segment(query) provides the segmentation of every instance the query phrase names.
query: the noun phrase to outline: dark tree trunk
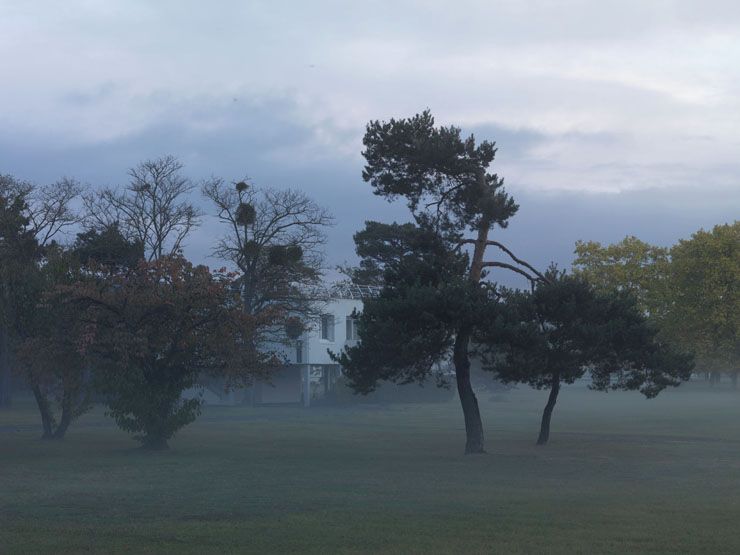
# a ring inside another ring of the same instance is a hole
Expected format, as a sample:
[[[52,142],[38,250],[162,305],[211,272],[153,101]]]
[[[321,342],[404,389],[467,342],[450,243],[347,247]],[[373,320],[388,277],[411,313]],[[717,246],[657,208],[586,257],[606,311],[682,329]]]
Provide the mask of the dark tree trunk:
[[[455,367],[457,389],[464,415],[466,431],[466,441],[465,454],[480,454],[485,453],[483,428],[478,403],[471,384],[470,375],[469,342],[472,329],[470,325],[464,324],[458,331],[454,345],[453,360]],[[484,220],[479,225],[468,278],[474,287],[478,287],[481,279],[483,266],[483,258],[487,245],[488,236],[491,225],[489,221]],[[481,183],[485,187],[485,172],[481,169],[478,176]]]
[[[0,408],[10,407],[12,398],[12,380],[9,349],[10,343],[7,331],[0,327]]]
[[[53,434],[53,439],[63,439],[72,420],[73,414],[73,403],[71,397],[65,394],[62,404],[62,412],[59,424]]]
[[[54,439],[54,420],[49,402],[47,398],[38,385],[33,385],[32,390],[39,409],[42,423],[43,434],[42,435],[42,439]]]
[[[469,330],[465,329],[458,333],[454,348],[453,360],[455,367],[457,388],[463,411],[466,430],[466,441],[465,454],[485,454],[483,429],[477,400],[470,381],[470,362],[468,354]]]
[[[547,403],[543,412],[540,433],[537,441],[537,445],[544,445],[548,442],[550,433],[550,426],[552,414],[555,406],[560,388],[560,375],[556,372],[553,376],[552,383]]]

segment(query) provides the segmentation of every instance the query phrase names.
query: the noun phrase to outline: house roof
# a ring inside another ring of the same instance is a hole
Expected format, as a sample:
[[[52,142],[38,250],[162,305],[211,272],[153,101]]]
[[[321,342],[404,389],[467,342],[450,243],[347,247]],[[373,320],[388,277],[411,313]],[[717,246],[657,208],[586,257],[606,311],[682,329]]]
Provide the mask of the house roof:
[[[357,300],[378,297],[382,288],[377,286],[367,285],[360,285],[352,283],[342,282],[333,285],[330,292],[332,297],[336,298]]]

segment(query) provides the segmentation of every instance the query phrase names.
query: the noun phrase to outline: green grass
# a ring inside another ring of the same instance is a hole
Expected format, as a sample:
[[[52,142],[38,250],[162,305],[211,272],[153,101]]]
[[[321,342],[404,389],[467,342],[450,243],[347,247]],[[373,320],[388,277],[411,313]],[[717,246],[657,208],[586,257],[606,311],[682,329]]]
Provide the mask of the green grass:
[[[144,453],[97,410],[75,423],[63,443],[38,441],[37,414],[27,400],[0,414],[0,553],[119,553],[344,552],[449,553],[453,552],[546,553],[740,553],[740,393],[711,391],[693,383],[648,402],[635,394],[605,394],[565,388],[554,415],[550,446],[533,445],[546,393],[520,389],[491,401],[482,396],[488,455],[463,457],[463,429],[459,406],[455,403],[341,409],[284,407],[223,407],[206,409],[201,418],[172,441],[170,452]]]

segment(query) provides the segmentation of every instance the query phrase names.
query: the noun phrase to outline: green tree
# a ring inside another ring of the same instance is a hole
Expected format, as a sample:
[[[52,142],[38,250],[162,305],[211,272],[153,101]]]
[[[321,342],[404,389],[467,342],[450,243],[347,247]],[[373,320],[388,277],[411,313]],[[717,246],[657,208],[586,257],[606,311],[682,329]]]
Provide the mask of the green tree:
[[[576,258],[573,263],[574,272],[583,276],[600,291],[625,290],[631,293],[637,300],[639,307],[655,321],[659,322],[666,316],[669,291],[669,270],[670,262],[669,249],[648,244],[633,236],[627,236],[621,242],[604,246],[600,242],[587,241],[577,241],[575,249]]]
[[[18,341],[20,321],[34,303],[33,277],[37,269],[36,262],[40,256],[40,249],[28,216],[28,195],[31,189],[7,176],[0,176],[0,407],[8,406],[11,402],[13,345]]]
[[[665,387],[677,385],[691,376],[692,357],[677,352],[657,339],[657,330],[650,325],[632,296],[623,290],[600,294],[581,276],[570,276],[552,270],[547,273],[547,280],[537,283],[531,292],[504,290],[497,308],[489,312],[488,325],[479,327],[476,339],[481,348],[485,369],[494,371],[500,380],[507,383],[525,383],[538,389],[549,389],[549,397],[542,416],[537,445],[546,444],[549,438],[551,418],[562,383],[570,384],[588,373],[592,379],[591,388],[602,390],[615,389],[639,390],[648,398],[654,397]]]
[[[736,384],[740,361],[740,339],[738,332],[740,317],[740,221],[732,224],[717,225],[710,231],[699,230],[689,239],[680,241],[671,248],[670,280],[671,288],[670,316],[664,323],[666,334],[674,341],[696,351],[700,367],[710,370],[729,372]]]
[[[27,324],[26,320],[33,317],[38,304],[41,291],[38,265],[47,249],[55,247],[56,238],[64,230],[79,221],[79,217],[72,207],[72,201],[82,192],[82,188],[75,180],[63,179],[46,186],[39,186],[16,178],[10,175],[0,175],[0,407],[9,405],[11,398],[11,368],[18,345],[23,339],[21,328]]]
[[[246,314],[241,308],[231,275],[222,273],[212,274],[205,266],[194,266],[181,257],[164,256],[157,260],[140,264],[121,273],[98,272],[96,281],[76,283],[66,291],[68,296],[85,309],[85,320],[92,328],[92,335],[85,349],[96,371],[96,383],[106,398],[110,414],[122,429],[131,433],[148,449],[164,449],[175,432],[197,418],[202,402],[200,398],[184,399],[183,392],[194,385],[201,373],[225,377],[232,385],[248,385],[256,377],[264,376],[276,361],[274,354],[257,351],[254,340],[258,327],[273,324],[270,311],[255,316]]]
[[[736,385],[738,369],[738,278],[740,265],[738,252],[739,223],[718,225],[711,231],[699,231],[688,240],[682,240],[670,249],[649,245],[633,237],[628,237],[618,244],[604,246],[594,242],[577,242],[574,272],[584,276],[601,291],[616,289],[630,291],[638,300],[638,305],[659,328],[662,337],[681,348],[694,351],[697,356],[697,368],[710,372],[718,379],[720,371],[728,371]]]
[[[97,229],[90,229],[78,234],[75,242],[72,246],[75,256],[84,267],[91,264],[105,267],[112,271],[117,271],[136,266],[140,260],[145,259],[144,244],[139,239],[128,239],[120,230],[119,225],[114,223],[105,228]]]
[[[43,439],[63,439],[72,421],[91,408],[92,385],[83,351],[90,330],[77,306],[69,302],[66,295],[60,294],[59,288],[86,279],[72,253],[58,246],[46,248],[43,264],[34,273],[37,303],[27,314],[22,328],[17,357],[17,372],[25,378],[33,393],[41,416]]]
[[[478,404],[470,379],[470,340],[480,313],[490,301],[489,288],[483,281],[487,268],[499,267],[512,269],[536,280],[536,271],[489,237],[495,226],[504,227],[519,208],[503,188],[503,179],[487,171],[496,154],[495,144],[486,140],[477,144],[473,136],[463,139],[457,127],[436,127],[430,113],[426,111],[409,119],[369,122],[364,139],[366,165],[362,176],[372,187],[375,194],[391,200],[401,197],[406,201],[414,221],[408,224],[386,224],[368,222],[364,231],[356,236],[357,251],[363,259],[355,277],[365,276],[378,280],[382,273],[383,290],[379,298],[366,301],[358,326],[361,343],[334,356],[347,371],[350,385],[359,392],[369,392],[382,380],[406,383],[435,377],[438,365],[452,358],[456,384],[464,416],[466,432],[466,453],[484,453],[484,435]],[[487,246],[499,247],[512,257],[513,264],[484,260]]]

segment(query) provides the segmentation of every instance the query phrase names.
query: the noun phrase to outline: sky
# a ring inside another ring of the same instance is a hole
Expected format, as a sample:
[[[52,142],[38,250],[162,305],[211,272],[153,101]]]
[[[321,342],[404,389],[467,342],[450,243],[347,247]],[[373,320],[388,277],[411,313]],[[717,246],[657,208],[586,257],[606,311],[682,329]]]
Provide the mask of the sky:
[[[142,160],[172,153],[180,158],[195,181],[214,175],[235,181],[247,176],[258,186],[300,188],[336,215],[327,246],[328,266],[354,260],[352,236],[369,219],[388,221],[407,219],[406,207],[376,198],[362,178],[362,136],[368,120],[407,117],[429,107],[439,124],[460,126],[465,134],[496,141],[499,150],[493,168],[522,207],[507,229],[496,231],[497,237],[540,268],[552,261],[568,267],[576,239],[615,242],[630,234],[666,246],[702,228],[736,220],[740,211],[740,1],[681,0],[471,0],[315,1],[71,0],[0,0],[0,172],[45,184],[65,175],[95,186],[123,186],[127,169]],[[189,257],[215,264],[208,252],[222,230],[208,217],[186,246]]]

